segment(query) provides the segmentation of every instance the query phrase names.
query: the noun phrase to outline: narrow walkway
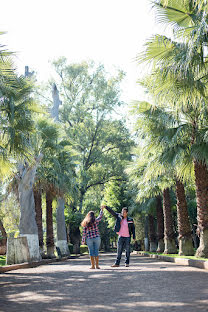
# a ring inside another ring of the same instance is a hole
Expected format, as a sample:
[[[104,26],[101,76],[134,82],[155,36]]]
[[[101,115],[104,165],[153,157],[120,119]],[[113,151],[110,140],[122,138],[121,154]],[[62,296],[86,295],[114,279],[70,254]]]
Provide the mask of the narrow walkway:
[[[180,266],[173,263],[164,262],[136,255],[131,255],[131,265],[127,269],[122,262],[120,268],[111,268],[110,265],[114,262],[115,254],[101,254],[101,270],[90,270],[88,256],[63,262],[55,263],[34,268],[11,271],[0,275],[0,312],[45,312],[49,311],[54,312],[58,311],[71,312],[104,312],[109,311],[128,312],[132,311],[149,312],[165,312],[169,311],[186,312],[208,312],[208,272],[204,270],[188,267]]]

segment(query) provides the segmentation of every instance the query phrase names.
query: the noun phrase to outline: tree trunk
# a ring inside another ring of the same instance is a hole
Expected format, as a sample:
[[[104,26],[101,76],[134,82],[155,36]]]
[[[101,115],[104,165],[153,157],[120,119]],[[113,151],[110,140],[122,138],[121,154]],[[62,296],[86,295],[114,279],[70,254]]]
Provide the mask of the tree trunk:
[[[196,252],[196,256],[199,257],[208,257],[208,190],[208,175],[207,166],[201,162],[199,162],[195,160],[194,163],[195,178],[196,192],[197,208],[197,212],[198,230],[200,238],[200,244]]]
[[[39,245],[40,249],[40,253],[43,257],[44,253],[44,249],[43,236],[42,216],[42,193],[40,187],[34,189],[34,197],[35,203],[36,221],[38,229]]]
[[[80,194],[79,208],[79,212],[82,212],[82,209],[84,197],[85,192],[81,191]]]
[[[156,199],[156,205],[157,223],[157,237],[158,243],[157,252],[159,253],[164,252],[165,245],[164,244],[164,218],[162,205],[162,201],[161,196],[157,196]]]
[[[47,251],[47,257],[49,258],[53,258],[55,257],[54,252],[54,241],[53,226],[53,222],[52,205],[52,200],[53,198],[49,190],[46,193],[46,231],[47,237],[46,241]]]
[[[64,211],[65,203],[65,202],[64,198],[60,197],[58,199],[58,204],[56,212],[57,228],[57,242],[56,244],[57,246],[60,250],[62,256],[66,256],[69,255],[69,250],[67,242],[66,228]]]
[[[20,236],[26,236],[28,243],[30,255],[30,260],[33,261],[41,259],[39,248],[38,229],[37,224],[35,218],[35,206],[33,188],[34,181],[37,167],[40,162],[42,158],[41,153],[35,160],[34,164],[30,166],[25,162],[25,163],[19,166],[19,179],[18,188],[20,207],[20,223],[19,228],[20,232]]]
[[[169,188],[165,188],[163,192],[163,203],[164,223],[164,234],[165,248],[164,252],[165,254],[169,254],[173,253],[173,254],[177,253],[177,249],[175,243],[175,234],[173,228],[173,221],[171,207],[170,196],[169,192]]]
[[[179,238],[178,236],[179,242],[179,255],[182,256],[182,255],[189,256],[194,255],[193,240],[192,242],[191,228],[190,224],[189,219],[187,204],[185,193],[185,191],[183,183],[177,179],[176,180],[176,187],[177,207],[177,218],[178,230]]]
[[[145,234],[144,243],[144,247],[145,251],[149,251],[149,246],[148,231],[148,225],[149,221],[148,220],[148,216],[146,216],[145,219]]]
[[[81,237],[79,227],[75,228],[74,227],[72,231],[72,229],[71,226],[69,230],[70,236],[70,241],[73,245],[73,253],[78,254],[80,254],[80,245]]]
[[[75,228],[73,227],[71,228],[70,226],[70,240],[73,245],[73,253],[78,254],[80,253],[80,245],[81,237],[79,227]],[[83,201],[84,199],[85,192],[82,188],[80,192],[79,207],[79,212],[82,212]]]
[[[5,229],[1,220],[0,221],[0,229],[2,236],[2,238],[0,240],[0,255],[4,255],[6,254],[7,244],[7,234]]]
[[[52,87],[53,106],[51,110],[51,117],[55,120],[53,121],[58,122],[59,120],[59,106],[63,103],[60,100],[59,96],[59,92],[55,83],[54,83]]]
[[[195,250],[196,249],[199,247],[200,241],[199,237],[196,232],[197,230],[197,225],[193,224],[192,225],[192,236]]]
[[[149,236],[150,248],[150,252],[156,252],[157,248],[157,243],[155,227],[155,218],[150,214],[148,215],[149,225]]]

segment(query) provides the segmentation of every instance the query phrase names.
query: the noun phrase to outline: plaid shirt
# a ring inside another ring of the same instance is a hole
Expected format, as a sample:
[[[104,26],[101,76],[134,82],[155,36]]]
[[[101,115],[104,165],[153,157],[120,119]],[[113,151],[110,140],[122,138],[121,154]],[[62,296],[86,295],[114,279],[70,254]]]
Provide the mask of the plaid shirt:
[[[88,238],[92,238],[99,237],[100,235],[98,227],[98,225],[102,218],[103,214],[103,210],[100,210],[100,214],[99,215],[95,220],[94,224],[90,227],[85,227],[83,228],[82,243],[84,244],[86,240],[86,236]]]

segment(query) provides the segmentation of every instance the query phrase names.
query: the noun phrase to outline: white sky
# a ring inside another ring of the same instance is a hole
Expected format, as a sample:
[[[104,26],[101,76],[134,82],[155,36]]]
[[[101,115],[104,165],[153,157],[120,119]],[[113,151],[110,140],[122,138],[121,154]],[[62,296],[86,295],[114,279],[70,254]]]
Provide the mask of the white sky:
[[[20,73],[24,75],[24,66],[28,65],[30,69],[34,70],[39,74],[38,78],[45,81],[50,75],[50,66],[49,61],[61,56],[66,56],[69,62],[77,62],[90,59],[103,63],[110,72],[114,66],[118,67],[127,72],[127,76],[122,86],[123,90],[123,99],[128,102],[141,99],[141,91],[136,84],[137,79],[140,71],[134,60],[137,54],[141,50],[145,40],[158,31],[158,27],[155,23],[155,19],[148,0],[61,0],[57,1],[53,0],[0,0],[1,8],[0,31],[6,31],[7,34],[1,37],[0,43],[6,44],[9,50],[17,52],[16,64]]]

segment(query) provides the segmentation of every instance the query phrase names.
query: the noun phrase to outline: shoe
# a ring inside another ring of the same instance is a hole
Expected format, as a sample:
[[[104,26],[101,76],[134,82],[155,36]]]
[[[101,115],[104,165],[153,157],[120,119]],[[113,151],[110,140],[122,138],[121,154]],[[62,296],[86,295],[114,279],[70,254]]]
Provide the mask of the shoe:
[[[111,267],[119,267],[119,265],[118,264],[115,264],[111,265]]]
[[[125,264],[125,267],[129,267],[129,264]]]

